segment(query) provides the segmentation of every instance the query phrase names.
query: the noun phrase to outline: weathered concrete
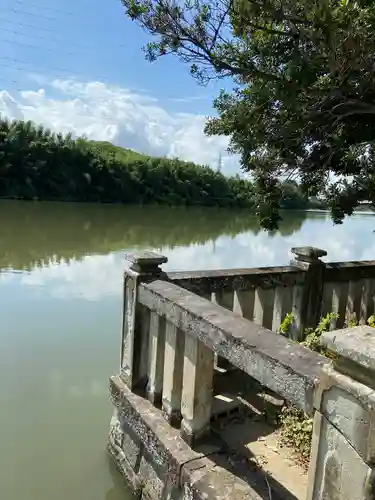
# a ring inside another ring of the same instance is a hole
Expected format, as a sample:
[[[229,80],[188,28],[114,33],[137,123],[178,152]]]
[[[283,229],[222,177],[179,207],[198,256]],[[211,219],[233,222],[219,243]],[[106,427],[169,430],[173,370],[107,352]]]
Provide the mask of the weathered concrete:
[[[303,247],[293,247],[291,250],[292,253],[296,255],[296,261],[299,262],[316,264],[314,263],[319,262],[321,257],[327,256],[327,252],[325,250],[309,246],[305,246]]]
[[[154,407],[150,402],[130,391],[120,377],[112,377],[110,383],[111,398],[117,413],[112,419],[109,440],[109,451],[119,469],[138,498],[157,500],[260,500],[269,498],[269,490],[262,473],[249,467],[245,459],[226,447],[220,438],[214,438],[194,450],[180,437],[179,432],[168,424],[163,417],[162,412]],[[283,497],[277,492],[281,489],[276,487],[271,493],[274,500],[294,497]]]
[[[187,335],[185,339],[182,397],[181,414],[182,412],[181,434],[188,443],[192,444],[206,434],[210,432],[210,426],[212,395],[213,387],[214,361],[214,353],[204,344],[194,337]]]
[[[242,269],[226,269],[218,271],[171,272],[167,274],[168,279],[177,285],[189,290],[200,295],[222,290],[226,291],[255,289],[259,287],[267,289],[277,286],[292,286],[295,284],[303,284],[304,280],[304,272],[292,266],[283,266],[281,267],[269,267]]]
[[[305,328],[315,328],[318,323],[321,316],[323,291],[324,279],[325,263],[320,260],[320,258],[326,256],[327,252],[318,248],[308,247],[297,247],[290,250],[295,254],[296,258],[291,261],[291,265],[301,268],[305,271],[305,281],[303,286],[298,287],[294,287],[296,292],[300,287],[299,300],[293,312],[296,323],[297,339],[302,340]]]
[[[307,500],[375,500],[375,330],[367,327],[324,333],[321,342],[337,356],[328,364],[327,359],[268,329],[278,330],[285,313],[293,311],[295,333],[300,334],[304,327],[315,325],[328,303],[338,310],[359,314],[362,321],[373,311],[375,294],[375,263],[325,264],[319,260],[326,254],[324,250],[305,247],[293,249],[298,258],[288,267],[193,273],[164,273],[160,267],[167,259],[151,252],[127,255],[131,265],[124,279],[124,315],[120,374],[111,379],[111,395],[115,410],[110,429],[109,449],[118,467],[136,495],[148,500],[190,500],[305,499],[302,489],[294,487],[299,478],[306,480],[294,467],[285,453],[275,449],[275,437],[254,436],[241,447],[256,455],[270,446],[267,453],[268,467],[261,467],[255,455],[256,471],[249,466],[249,457],[237,448],[232,439],[236,436],[246,440],[246,427],[256,430],[254,415],[262,415],[267,396],[278,408],[286,399],[314,417],[313,439]],[[232,365],[233,371],[214,369],[214,355]],[[336,279],[341,269],[349,280]],[[286,461],[278,467],[278,453]],[[265,386],[273,391],[272,395],[264,394]],[[230,428],[223,429],[232,417]],[[232,387],[242,388],[233,394]]]
[[[324,367],[315,399],[315,414],[314,419],[312,451],[310,465],[310,476],[308,500],[369,500],[375,498],[375,492],[371,484],[375,459],[375,390],[365,382],[374,380],[375,374],[374,367],[375,345],[374,340],[375,330],[368,327],[357,327],[352,329],[323,333],[322,344],[338,357]]]
[[[181,418],[181,407],[184,363],[185,339],[185,334],[172,323],[167,322],[166,327],[165,361],[164,365],[163,382],[162,405],[164,416],[171,425],[176,426],[180,424]]]
[[[352,262],[341,262],[327,263],[324,275],[325,282],[343,282],[356,281],[362,279],[370,278],[375,279],[375,261],[354,261]]]
[[[149,340],[150,318],[150,311],[142,307],[138,300],[138,290],[141,282],[148,282],[163,276],[163,271],[159,266],[167,261],[166,257],[148,251],[144,251],[136,254],[126,254],[126,259],[132,263],[130,269],[125,272],[124,279],[124,291],[123,314],[120,368],[122,377],[131,389],[145,391],[148,378]]]
[[[326,251],[312,247],[298,247],[290,249],[296,256],[290,266],[241,269],[226,269],[215,271],[174,272],[166,274],[166,279],[205,298],[225,294],[228,298],[220,305],[235,312],[250,320],[263,320],[262,326],[277,331],[283,317],[288,313],[293,311],[294,319],[293,327],[289,336],[295,340],[301,339],[305,328],[314,328],[321,316],[331,312],[339,312],[339,318],[332,321],[332,328],[337,327],[341,328],[352,318],[356,317],[360,324],[365,324],[369,316],[375,313],[375,261],[324,263],[320,259],[327,255]],[[268,309],[273,309],[273,320],[269,320],[269,314],[255,314],[255,297],[260,298],[266,291],[274,292],[274,304],[270,303]],[[292,304],[291,296],[295,299]]]
[[[261,383],[305,411],[311,414],[314,388],[319,379],[320,368],[325,362],[324,358],[282,336],[273,334],[271,331],[237,316],[217,305],[171,283],[157,280],[149,284],[141,285],[139,291],[139,302],[162,316],[189,335],[197,339],[217,354],[226,358],[233,365],[249,374]]]
[[[315,465],[314,478],[310,474],[310,490],[308,491],[307,500],[362,500],[374,498],[368,490],[368,479],[371,473],[371,468],[367,465],[350,445],[343,435],[321,414],[317,412],[314,419],[314,439],[318,441],[319,445],[314,447],[310,463]]]
[[[336,353],[341,361],[348,360],[357,364],[357,368],[359,371],[363,369],[366,370],[375,371],[375,329],[368,326],[360,326],[341,330],[339,332],[335,331],[325,333],[322,338],[322,344],[331,351]]]
[[[165,346],[166,324],[165,318],[161,317],[152,311],[150,314],[149,360],[147,390],[147,397],[153,404],[159,406],[162,400],[163,382],[165,359]]]

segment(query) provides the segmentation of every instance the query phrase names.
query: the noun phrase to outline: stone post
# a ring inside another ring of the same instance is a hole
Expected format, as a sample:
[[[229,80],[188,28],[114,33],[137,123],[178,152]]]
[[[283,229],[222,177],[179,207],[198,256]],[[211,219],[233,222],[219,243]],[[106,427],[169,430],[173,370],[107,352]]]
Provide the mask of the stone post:
[[[332,331],[322,334],[322,343],[337,358],[324,367],[319,386],[316,391],[314,405],[315,409],[307,500],[373,500],[375,496],[375,478],[374,474],[375,450],[375,330],[367,326],[361,326],[349,329]]]
[[[148,376],[150,317],[150,311],[138,303],[138,288],[140,283],[152,281],[163,277],[163,271],[159,266],[167,261],[167,257],[148,251],[133,253],[128,253],[125,257],[131,264],[130,268],[125,272],[124,279],[124,294],[122,335],[121,352],[121,377],[131,390],[139,390],[145,392],[148,380]]]
[[[165,357],[163,377],[162,402],[163,415],[170,424],[177,427],[181,421],[181,406],[183,378],[185,340],[185,333],[173,324],[168,321],[166,325],[165,346]]]
[[[186,334],[185,339],[182,391],[181,414],[182,412],[181,433],[182,438],[191,446],[204,437],[210,432],[210,423],[212,403],[213,380],[214,366],[214,353],[209,348],[196,338]]]
[[[319,322],[322,308],[323,286],[325,264],[319,259],[327,255],[327,251],[312,247],[295,247],[290,250],[297,257],[290,262],[292,266],[297,267],[306,272],[306,276],[304,285],[296,286],[293,292],[293,311],[295,318],[297,331],[296,340],[301,340],[305,328],[315,328]]]

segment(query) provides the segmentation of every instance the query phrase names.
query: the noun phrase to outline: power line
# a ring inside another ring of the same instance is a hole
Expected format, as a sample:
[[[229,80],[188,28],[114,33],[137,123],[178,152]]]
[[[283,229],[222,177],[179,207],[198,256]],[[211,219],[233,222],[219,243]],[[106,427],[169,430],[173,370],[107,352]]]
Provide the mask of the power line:
[[[25,5],[28,7],[36,8],[58,13],[61,13],[68,16],[72,16],[76,14],[72,12],[68,12],[61,10],[53,8],[44,5],[29,3],[31,2],[24,2],[20,0],[12,0],[12,4],[13,3],[23,6],[21,5]]]
[[[63,93],[65,92],[52,84],[53,80],[69,81],[70,83],[84,86],[89,83],[101,83],[106,86],[110,92],[125,90],[120,85],[112,83],[105,83],[96,78],[88,82],[87,78],[84,80],[79,80],[76,75],[71,75],[69,79],[68,75],[65,79],[52,74],[48,82],[43,82],[33,81],[30,77],[30,84],[41,86],[43,85],[48,88],[59,91],[59,90]],[[0,81],[2,81],[6,84],[13,83],[11,84],[21,85],[21,81],[11,78],[0,77]],[[95,97],[95,103],[108,103],[109,100],[115,98],[113,94],[106,97]],[[78,93],[75,97],[72,97],[72,93],[66,93],[63,95],[78,99],[84,102],[91,98]],[[19,87],[10,89],[19,92],[25,92],[29,91],[36,92],[36,89],[28,89],[24,87]],[[136,89],[126,88],[130,95],[143,95]],[[15,71],[25,72],[28,76],[31,72],[22,68],[11,68]],[[7,65],[0,63],[0,68],[3,67],[7,68]]]
[[[32,38],[40,40],[44,40],[49,42],[58,43],[63,43],[66,41],[62,38],[56,39],[41,35],[32,34],[1,27],[0,28],[0,32],[8,33],[20,36],[27,38]],[[73,43],[69,41],[70,46],[85,50],[89,50],[94,51],[89,45],[85,44],[79,44]],[[13,23],[19,26],[23,26],[34,29],[40,29],[38,26],[26,24],[18,23]],[[56,30],[47,29],[44,31],[56,34]],[[117,48],[126,48],[126,44],[117,45]],[[36,46],[32,45],[33,48],[44,48],[44,46]],[[108,43],[108,40],[98,40],[102,43]],[[11,43],[25,44],[23,42],[16,42],[12,40]],[[5,39],[4,41],[11,42]],[[49,50],[55,50],[54,48]],[[0,21],[2,20],[0,17]]]
[[[45,46],[31,44],[17,41],[18,40],[12,40],[4,38],[0,41],[7,43],[14,45],[14,44],[20,46],[37,49],[47,50],[48,51],[56,52],[56,48]],[[67,52],[63,51],[63,52],[59,51],[60,54],[74,56],[76,52]]]
[[[18,31],[1,27],[0,28],[0,32],[11,33],[9,34],[17,35],[28,38],[32,38],[40,40],[45,40],[49,42],[60,43],[64,42],[64,40],[60,39],[55,39],[44,36],[32,34],[25,33]],[[69,45],[78,47],[79,48],[91,48],[88,46],[83,46],[69,42]],[[53,29],[49,31],[53,32]]]
[[[13,21],[12,19],[8,19],[1,17],[0,16],[0,21],[3,22],[10,24],[16,25],[18,27],[23,27],[35,29],[39,29],[39,30],[47,32],[54,33],[57,31],[53,29],[52,29],[25,23],[21,23],[17,21]]]
[[[43,68],[50,73],[59,73],[68,75],[71,77],[77,78],[77,75],[71,70],[64,68],[53,67]],[[37,71],[36,67],[31,68],[9,67],[9,65],[4,64],[0,63],[0,67],[4,67],[16,71],[24,72],[29,74]],[[14,58],[11,58],[7,56],[0,56],[0,60],[8,61],[12,63],[24,65],[31,65],[30,61],[26,61]],[[95,78],[105,81],[110,82],[109,78],[105,76],[96,75]]]
[[[50,21],[57,21],[60,20],[56,17],[45,16],[45,15],[38,13],[38,14],[31,12],[21,10],[12,8],[9,8],[8,11],[15,13],[18,15],[20,14],[34,17],[38,17],[38,18]]]

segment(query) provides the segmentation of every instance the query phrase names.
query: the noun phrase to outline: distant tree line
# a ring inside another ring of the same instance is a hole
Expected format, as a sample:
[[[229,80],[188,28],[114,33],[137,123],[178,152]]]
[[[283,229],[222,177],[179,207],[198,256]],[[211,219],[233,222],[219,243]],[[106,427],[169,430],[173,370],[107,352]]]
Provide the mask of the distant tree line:
[[[74,140],[71,135],[54,134],[49,130],[29,122],[0,119],[0,197],[31,200],[54,200],[138,204],[151,204],[245,208],[255,208],[258,203],[252,183],[238,176],[228,177],[207,167],[174,159],[148,157],[104,143],[98,143],[81,139]],[[310,204],[296,183],[283,183],[285,193],[283,204],[285,209],[305,209]]]

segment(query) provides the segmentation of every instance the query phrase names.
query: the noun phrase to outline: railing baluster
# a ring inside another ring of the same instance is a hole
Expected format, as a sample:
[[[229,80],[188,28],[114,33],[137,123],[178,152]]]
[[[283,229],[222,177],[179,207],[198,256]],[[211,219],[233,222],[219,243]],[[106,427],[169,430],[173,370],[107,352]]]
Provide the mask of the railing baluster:
[[[367,324],[370,315],[368,309],[369,311],[369,300],[370,294],[371,284],[369,279],[363,279],[360,284],[361,294],[360,298],[359,313],[359,324]]]
[[[348,324],[352,321],[358,321],[359,310],[360,302],[360,292],[361,294],[360,287],[358,281],[349,281],[347,300],[345,315],[346,324]]]
[[[369,286],[368,305],[367,312],[368,310],[369,317],[373,315],[375,315],[375,278],[371,278],[373,279],[369,279],[370,284]]]
[[[234,292],[232,291],[228,291],[220,290],[213,293],[212,302],[216,303],[221,306],[228,310],[233,311],[234,296]]]
[[[334,304],[334,283],[325,283],[323,288],[322,301],[322,310],[321,315],[324,316],[329,313],[334,312],[333,307],[335,307]]]
[[[183,377],[182,402],[181,409],[182,416],[181,429],[181,434],[185,441],[190,445],[205,435],[209,432],[212,402],[213,377],[214,369],[214,353],[205,345],[197,339],[186,334],[185,341]]]
[[[151,311],[150,318],[150,336],[149,359],[149,368],[147,392],[148,399],[155,405],[160,405],[162,397],[163,382],[165,343],[165,337],[166,323],[165,318],[160,317],[156,312]]]
[[[249,320],[252,320],[254,315],[254,307],[255,293],[255,289],[248,290],[234,290],[233,312],[237,315],[241,316]]]
[[[278,331],[283,320],[286,314],[292,310],[286,310],[286,297],[288,292],[286,291],[285,287],[280,286],[275,289],[272,323],[272,331],[276,332]]]
[[[303,286],[297,285],[293,287],[292,300],[292,313],[294,321],[293,320],[293,325],[291,333],[291,338],[294,340],[302,340],[304,332],[302,331],[303,327],[302,321],[303,307],[303,298],[304,290]]]
[[[167,421],[175,426],[181,422],[181,405],[182,393],[183,371],[184,359],[185,333],[167,320],[166,329],[165,354],[162,400],[163,413]]]
[[[272,327],[273,316],[274,298],[275,289],[264,289],[258,286],[255,291],[254,312],[254,317],[253,321],[258,324],[267,328],[271,329]]]
[[[218,290],[212,294],[212,302],[216,303],[221,306],[228,310],[233,311],[234,303],[234,292],[230,291]],[[230,363],[226,359],[219,356],[215,355],[215,367],[227,370],[231,368]]]
[[[338,282],[333,284],[333,297],[332,302],[333,312],[337,312],[339,316],[336,322],[335,328],[343,328],[345,321],[345,315],[346,307],[348,292],[348,282]]]
[[[338,314],[338,319],[333,319],[332,318],[330,327],[333,331],[337,327],[337,325],[340,320],[342,313],[342,305],[343,301],[342,294],[342,286],[340,286],[340,283],[334,283],[332,286],[332,308],[331,312],[334,313]]]
[[[253,320],[256,324],[262,325],[263,323],[264,311],[264,289],[257,287],[255,291],[254,305],[254,309]]]

